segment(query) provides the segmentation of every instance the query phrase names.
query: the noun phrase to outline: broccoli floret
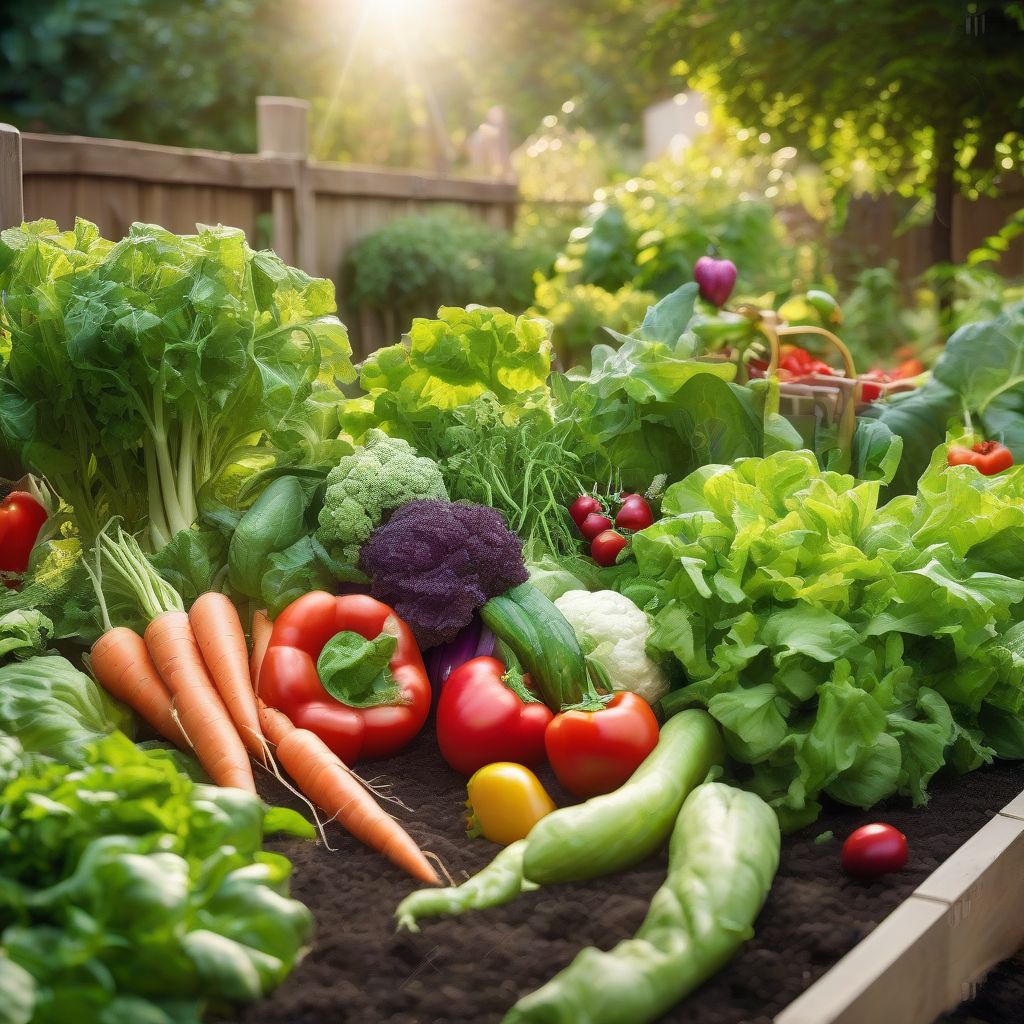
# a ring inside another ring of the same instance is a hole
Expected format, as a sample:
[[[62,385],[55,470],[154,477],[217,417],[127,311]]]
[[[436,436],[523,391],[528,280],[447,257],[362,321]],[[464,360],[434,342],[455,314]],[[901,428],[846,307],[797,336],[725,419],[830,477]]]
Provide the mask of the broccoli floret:
[[[448,494],[438,466],[431,460],[417,455],[414,448],[404,440],[392,438],[379,429],[367,432],[365,444],[351,455],[345,456],[329,474],[316,537],[335,558],[344,563],[355,564],[361,547],[390,512],[416,499],[448,499]]]
[[[471,621],[473,612],[486,601],[527,580],[521,540],[509,530],[501,513],[485,506],[436,500],[417,500],[404,505],[393,514],[386,524],[376,529],[361,551],[359,568],[372,578],[371,595],[393,608],[411,628],[423,649],[450,640]]]

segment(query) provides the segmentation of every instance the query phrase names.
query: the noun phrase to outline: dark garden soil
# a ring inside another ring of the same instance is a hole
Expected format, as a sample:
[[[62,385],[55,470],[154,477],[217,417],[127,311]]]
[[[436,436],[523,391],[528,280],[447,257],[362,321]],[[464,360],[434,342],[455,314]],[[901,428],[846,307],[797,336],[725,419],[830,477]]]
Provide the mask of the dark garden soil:
[[[318,923],[312,951],[275,995],[241,1012],[235,1024],[496,1024],[516,999],[541,985],[589,943],[606,949],[635,931],[665,873],[665,854],[612,878],[538,890],[501,909],[425,922],[420,934],[394,934],[393,908],[416,884],[335,827],[328,831],[336,853],[308,842],[271,840],[269,846],[288,855],[296,865],[292,893],[312,908]],[[960,778],[937,778],[928,808],[910,809],[900,802],[868,812],[830,806],[814,826],[784,840],[779,875],[758,922],[756,936],[728,966],[663,1019],[698,1024],[765,1024],[837,961],[1024,786],[1024,766],[1001,765]],[[466,840],[463,831],[464,782],[439,758],[431,722],[413,745],[394,760],[363,766],[363,774],[384,776],[415,813],[398,812],[410,834],[426,849],[436,852],[458,880],[486,865],[498,848],[482,840]],[[904,872],[870,883],[849,880],[838,865],[841,840],[853,829],[872,820],[886,820],[907,834],[912,855]],[[998,968],[974,1005],[955,1019],[1001,1024],[1020,1020],[1021,968]],[[289,804],[278,785],[265,782],[260,786],[266,799]],[[569,802],[548,774],[540,773],[557,803]]]

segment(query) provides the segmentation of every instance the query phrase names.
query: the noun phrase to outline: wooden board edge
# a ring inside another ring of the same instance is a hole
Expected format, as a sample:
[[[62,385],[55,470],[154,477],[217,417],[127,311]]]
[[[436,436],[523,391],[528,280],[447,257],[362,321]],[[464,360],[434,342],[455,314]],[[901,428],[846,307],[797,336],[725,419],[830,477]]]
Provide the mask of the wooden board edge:
[[[1024,940],[1024,820],[1001,811],[950,857],[860,943],[775,1018],[775,1024],[869,1024],[891,1020],[906,1024],[929,1024],[973,994],[978,983],[995,964],[1018,951]],[[1007,807],[1022,810],[1024,802],[1020,797]]]

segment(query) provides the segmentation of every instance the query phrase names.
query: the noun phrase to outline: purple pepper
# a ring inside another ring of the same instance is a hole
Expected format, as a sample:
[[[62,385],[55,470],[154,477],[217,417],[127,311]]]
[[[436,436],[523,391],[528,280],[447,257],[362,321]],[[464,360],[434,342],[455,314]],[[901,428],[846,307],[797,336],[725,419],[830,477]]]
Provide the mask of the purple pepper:
[[[701,256],[694,265],[694,279],[699,286],[701,297],[716,306],[723,306],[730,296],[737,278],[737,270],[734,263],[727,259],[715,259],[709,256]]]
[[[493,655],[495,647],[495,637],[476,613],[472,620],[452,641],[438,645],[425,652],[424,658],[429,677],[436,693],[442,687],[452,672],[466,662],[476,657]]]

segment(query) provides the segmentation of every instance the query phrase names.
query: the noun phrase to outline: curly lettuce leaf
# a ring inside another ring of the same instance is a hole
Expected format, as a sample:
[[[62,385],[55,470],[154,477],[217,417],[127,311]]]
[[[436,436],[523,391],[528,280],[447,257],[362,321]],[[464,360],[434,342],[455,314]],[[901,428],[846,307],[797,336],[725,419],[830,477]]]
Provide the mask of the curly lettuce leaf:
[[[930,778],[944,765],[966,771],[1000,754],[1024,749],[1007,718],[1024,707],[1024,466],[987,478],[968,467],[947,467],[944,446],[937,449],[916,493],[879,506],[880,483],[821,470],[811,452],[786,452],[703,468],[667,490],[663,503],[664,518],[633,539],[639,572],[656,582],[646,608],[653,619],[653,647],[678,659],[689,682],[665,700],[668,709],[702,703],[720,723],[743,779],[773,804],[789,828],[814,820],[823,794],[865,807],[897,792],[923,803]]]
[[[357,439],[369,428],[377,425],[388,433],[409,439],[416,426],[443,421],[444,415],[486,394],[493,394],[510,420],[516,419],[521,410],[546,401],[546,382],[552,363],[551,326],[544,320],[511,314],[496,308],[471,306],[467,308],[441,307],[435,320],[415,318],[406,343],[383,348],[371,354],[361,367],[360,385],[368,395],[348,404],[344,423]]]

